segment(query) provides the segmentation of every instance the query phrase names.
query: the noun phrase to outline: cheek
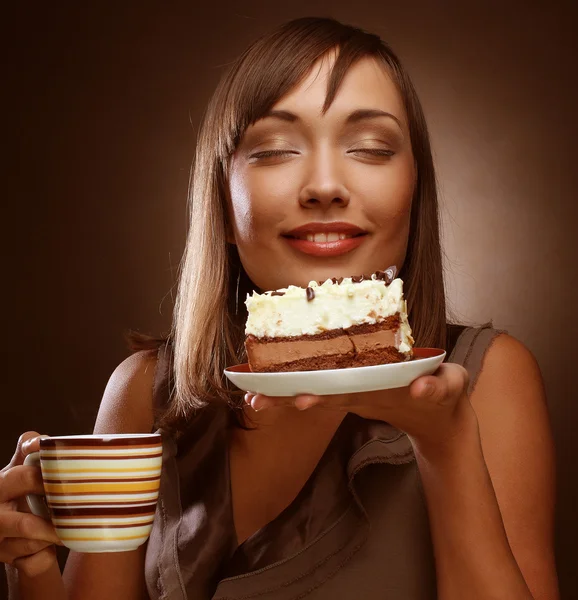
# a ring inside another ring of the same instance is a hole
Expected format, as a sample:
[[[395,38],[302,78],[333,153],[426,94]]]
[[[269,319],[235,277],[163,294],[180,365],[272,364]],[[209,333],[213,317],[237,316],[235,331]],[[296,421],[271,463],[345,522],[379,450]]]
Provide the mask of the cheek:
[[[229,182],[230,200],[231,204],[230,208],[232,216],[232,222],[236,240],[249,237],[253,227],[254,216],[259,213],[255,209],[250,187],[244,174],[233,168]]]
[[[233,223],[237,243],[252,242],[261,240],[265,237],[270,237],[276,226],[282,219],[287,206],[287,199],[294,196],[292,178],[282,176],[272,168],[268,174],[266,169],[262,169],[258,172],[247,170],[233,170],[229,182]]]
[[[406,160],[396,164],[392,164],[382,169],[376,169],[367,173],[360,184],[360,195],[367,199],[366,209],[371,220],[388,229],[398,227],[403,227],[409,220],[413,195],[415,187],[415,172],[412,161]]]

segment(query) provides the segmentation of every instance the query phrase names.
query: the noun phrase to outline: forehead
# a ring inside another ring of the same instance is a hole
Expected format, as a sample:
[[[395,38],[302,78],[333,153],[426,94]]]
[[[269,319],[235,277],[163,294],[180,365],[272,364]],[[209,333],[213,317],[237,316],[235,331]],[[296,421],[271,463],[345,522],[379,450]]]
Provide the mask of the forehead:
[[[401,121],[406,122],[405,112],[402,99],[397,86],[390,76],[385,65],[372,57],[364,57],[351,66],[346,73],[341,83],[336,96],[326,114],[322,116],[322,110],[327,93],[327,85],[335,59],[334,55],[321,58],[300,83],[274,105],[273,109],[293,111],[303,115],[331,118],[361,107],[381,109],[396,115]]]

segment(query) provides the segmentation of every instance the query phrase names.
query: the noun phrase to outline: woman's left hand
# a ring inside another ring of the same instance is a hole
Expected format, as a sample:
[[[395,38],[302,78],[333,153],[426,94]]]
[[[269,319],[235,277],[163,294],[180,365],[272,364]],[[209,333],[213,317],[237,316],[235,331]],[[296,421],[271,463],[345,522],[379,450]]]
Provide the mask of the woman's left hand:
[[[315,407],[354,413],[364,418],[384,421],[405,432],[415,442],[427,444],[442,445],[455,438],[466,426],[477,421],[467,395],[468,375],[466,370],[458,364],[443,363],[433,375],[419,377],[408,387],[352,394],[320,396],[302,395],[295,397],[270,397],[259,394],[246,393],[245,402],[257,411],[276,406],[293,406],[300,410],[308,410]]]

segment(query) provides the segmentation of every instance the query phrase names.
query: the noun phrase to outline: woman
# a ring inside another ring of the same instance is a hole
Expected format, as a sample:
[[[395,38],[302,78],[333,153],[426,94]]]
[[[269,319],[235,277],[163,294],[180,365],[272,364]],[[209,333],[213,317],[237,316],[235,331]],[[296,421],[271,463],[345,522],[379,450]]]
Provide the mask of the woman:
[[[202,598],[401,598],[461,598],[553,599],[558,597],[553,554],[553,451],[540,372],[531,354],[517,340],[488,326],[473,329],[449,325],[446,320],[435,180],[426,124],[412,84],[393,52],[377,37],[328,19],[299,19],[255,42],[232,66],[213,96],[200,134],[192,186],[191,221],[172,333],[168,340],[140,340],[140,349],[116,369],[106,389],[95,428],[96,433],[160,431],[164,434],[164,463],[159,504],[150,541],[133,553],[93,555],[71,553],[61,578],[51,546],[56,540],[54,531],[43,521],[5,506],[0,522],[1,558],[9,564],[22,598],[120,598],[124,600]],[[393,264],[401,268],[416,345],[447,348],[450,359],[434,375],[419,378],[408,388],[347,396],[280,398],[236,394],[224,383],[223,367],[243,360],[244,297],[250,289],[272,289],[332,277],[373,272]],[[38,447],[36,432],[22,435],[14,459],[3,472],[0,497],[6,504],[40,488],[38,474],[21,465],[24,456]],[[355,251],[322,236],[337,222],[357,226],[364,236]],[[292,229],[310,223],[318,234],[312,253],[302,253],[287,241]]]

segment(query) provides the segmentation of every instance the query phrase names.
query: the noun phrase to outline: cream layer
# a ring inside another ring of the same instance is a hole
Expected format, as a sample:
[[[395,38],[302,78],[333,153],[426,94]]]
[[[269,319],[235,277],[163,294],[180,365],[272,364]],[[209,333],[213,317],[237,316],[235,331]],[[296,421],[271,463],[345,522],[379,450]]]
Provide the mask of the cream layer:
[[[309,282],[309,295],[304,288],[293,286],[276,291],[259,294],[255,292],[246,299],[248,313],[245,334],[259,338],[292,337],[317,334],[333,330],[345,329],[357,325],[378,323],[393,315],[400,314],[400,352],[409,352],[413,344],[410,327],[407,318],[407,307],[403,295],[403,282],[400,278],[393,280],[388,286],[384,281],[374,278],[355,283],[350,277],[339,283],[328,280],[320,285],[316,282]]]

